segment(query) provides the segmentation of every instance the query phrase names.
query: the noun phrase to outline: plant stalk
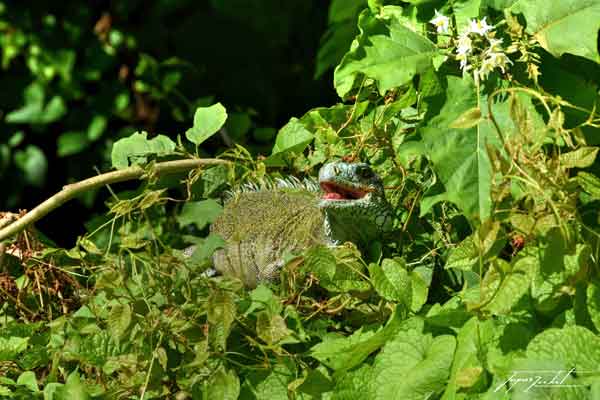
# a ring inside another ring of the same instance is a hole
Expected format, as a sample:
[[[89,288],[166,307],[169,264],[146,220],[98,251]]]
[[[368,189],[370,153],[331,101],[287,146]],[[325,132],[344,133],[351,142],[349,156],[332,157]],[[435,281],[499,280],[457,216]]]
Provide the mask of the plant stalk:
[[[102,174],[71,184],[63,186],[63,189],[37,206],[22,217],[0,230],[0,241],[19,233],[54,210],[83,192],[106,185],[136,179],[141,179],[149,175],[158,174],[158,175],[182,172],[208,165],[228,165],[229,161],[218,159],[187,159],[183,160],[179,160],[156,163],[150,170],[142,168],[141,166],[133,166],[123,169]]]

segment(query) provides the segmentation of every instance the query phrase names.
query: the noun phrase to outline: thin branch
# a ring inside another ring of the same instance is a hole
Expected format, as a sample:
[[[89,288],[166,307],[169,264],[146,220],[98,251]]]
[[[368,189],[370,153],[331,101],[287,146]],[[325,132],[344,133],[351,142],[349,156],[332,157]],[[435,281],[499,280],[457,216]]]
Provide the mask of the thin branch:
[[[131,180],[144,178],[149,174],[169,174],[182,172],[208,165],[228,165],[229,161],[218,159],[186,159],[157,163],[149,171],[139,166],[134,166],[119,170],[106,173],[71,184],[64,186],[62,190],[40,204],[15,222],[1,229],[0,230],[0,241],[5,239],[22,231],[28,226],[39,220],[55,209],[82,193],[105,185]]]

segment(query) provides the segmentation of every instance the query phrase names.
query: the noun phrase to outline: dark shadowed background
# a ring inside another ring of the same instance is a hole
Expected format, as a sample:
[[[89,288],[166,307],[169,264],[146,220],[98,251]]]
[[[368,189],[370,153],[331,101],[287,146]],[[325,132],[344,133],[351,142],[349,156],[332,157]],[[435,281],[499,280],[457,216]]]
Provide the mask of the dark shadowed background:
[[[256,155],[269,153],[277,130],[293,116],[300,116],[312,107],[332,104],[337,100],[332,83],[332,70],[355,35],[355,18],[359,8],[354,6],[328,20],[329,0],[213,0],[209,1],[167,0],[161,1],[102,1],[57,3],[48,1],[21,2],[11,1],[0,2],[0,47],[1,51],[0,94],[0,210],[30,209],[60,189],[64,185],[109,170],[111,143],[138,130],[147,130],[150,136],[160,133],[174,138],[190,126],[197,106],[222,102],[230,113],[226,129],[234,142],[242,144]],[[49,214],[37,226],[60,244],[68,246],[84,231],[83,224],[96,211],[106,211],[103,203],[107,192],[89,194]],[[217,136],[201,148],[208,155],[215,155],[224,149],[224,142]]]

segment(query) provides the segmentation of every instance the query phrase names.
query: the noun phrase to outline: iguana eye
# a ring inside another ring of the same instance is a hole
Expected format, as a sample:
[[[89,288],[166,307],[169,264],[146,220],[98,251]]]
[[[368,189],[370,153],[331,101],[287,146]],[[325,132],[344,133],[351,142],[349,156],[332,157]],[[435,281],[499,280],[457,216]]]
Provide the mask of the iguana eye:
[[[359,166],[357,169],[357,175],[361,176],[360,177],[368,179],[373,177],[373,172],[370,167],[364,166]]]

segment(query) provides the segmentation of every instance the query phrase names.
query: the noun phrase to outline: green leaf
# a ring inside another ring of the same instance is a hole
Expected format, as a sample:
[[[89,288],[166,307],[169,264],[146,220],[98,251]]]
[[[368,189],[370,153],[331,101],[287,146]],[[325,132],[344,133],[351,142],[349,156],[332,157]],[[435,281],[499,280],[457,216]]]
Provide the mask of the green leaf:
[[[360,258],[360,253],[354,244],[347,243],[346,244],[333,248],[325,246],[314,246],[308,249],[305,253],[305,260],[301,268],[301,271],[315,275],[319,280],[320,286],[332,292],[342,292],[365,291],[370,290],[371,286],[364,278],[364,265]]]
[[[18,377],[17,381],[17,385],[21,385],[27,387],[30,391],[35,393],[40,391],[39,390],[35,373],[32,371],[25,371]]]
[[[197,146],[198,146],[218,131],[224,125],[227,118],[227,114],[226,110],[221,103],[217,103],[208,107],[198,107],[195,113],[193,127],[187,130],[185,134],[186,138]]]
[[[59,157],[63,157],[68,156],[79,153],[85,149],[89,146],[89,142],[87,137],[85,133],[81,132],[74,131],[72,132],[66,132],[62,134],[58,137],[57,144],[57,153]]]
[[[494,296],[482,309],[494,315],[508,315],[512,309],[529,290],[531,277],[527,274],[536,267],[529,257],[519,258],[513,267],[512,271],[502,278],[498,272],[498,267],[490,268],[488,274],[496,275],[500,285],[490,294]],[[496,264],[504,262],[503,260],[496,260]]]
[[[427,301],[432,275],[432,270],[427,267],[418,267],[411,271],[410,273],[412,292],[411,312],[418,313]]]
[[[373,388],[375,392],[374,398],[381,399],[422,399],[442,391],[446,385],[455,351],[456,341],[454,337],[449,335],[442,335],[434,338],[431,334],[423,332],[424,324],[422,319],[414,317],[405,321],[393,339],[388,342],[377,356],[373,364],[373,373],[374,377]]]
[[[466,111],[462,114],[448,126],[451,128],[470,128],[476,126],[481,120],[481,111],[477,106]]]
[[[314,246],[306,251],[304,255],[305,259],[302,268],[303,272],[314,274],[320,281],[327,282],[331,281],[335,275],[337,263],[333,252],[325,246]]]
[[[400,328],[400,313],[394,313],[385,327],[381,328],[376,332],[368,331],[363,326],[348,337],[344,337],[338,334],[329,334],[323,337],[322,341],[311,348],[310,353],[311,356],[330,368],[334,369],[338,375],[361,364],[369,355],[383,346],[390,338],[394,337]]]
[[[600,286],[597,280],[594,280],[588,283],[587,290],[587,308],[592,321],[596,329],[600,332]]]
[[[320,398],[325,392],[329,392],[333,389],[334,385],[330,378],[318,369],[314,369],[309,371],[306,377],[303,382],[298,388],[299,392],[305,393],[315,398]]]
[[[80,376],[77,369],[69,374],[66,381],[64,386],[58,387],[54,393],[53,400],[87,400],[90,398],[89,394],[84,385],[81,381]]]
[[[331,400],[370,400],[374,398],[373,391],[374,384],[372,367],[368,364],[365,363],[354,370],[346,373],[337,379],[335,388],[331,394]]]
[[[183,207],[181,213],[176,217],[180,227],[190,224],[194,224],[197,228],[201,230],[208,224],[213,223],[222,212],[223,208],[219,203],[212,199],[209,199],[196,202],[186,202]]]
[[[476,317],[472,317],[460,330],[457,336],[457,345],[455,354],[451,369],[449,382],[444,395],[449,397],[455,394],[458,389],[472,387],[480,380],[484,378],[485,374],[484,364],[482,359],[480,350],[487,344],[487,338],[493,330],[492,321],[479,321]]]
[[[563,363],[567,366],[572,367],[579,371],[597,371],[597,368],[600,363],[600,338],[588,329],[580,326],[568,326],[560,329],[554,328],[547,329],[536,336],[529,344],[527,348],[527,357],[531,359],[549,361],[558,361]]]
[[[468,271],[472,270],[476,272],[480,272],[478,267],[481,259],[483,264],[491,257],[496,255],[502,248],[504,241],[498,239],[501,227],[499,222],[488,220],[475,232],[464,240],[451,250],[446,263],[445,268],[454,268]]]
[[[212,340],[219,348],[224,349],[226,348],[226,342],[231,330],[236,313],[236,309],[232,293],[221,289],[213,289],[208,298],[208,314],[207,312],[208,321],[211,325],[210,332]]]
[[[234,371],[230,370],[226,370],[222,367],[212,374],[207,385],[208,391],[208,398],[213,399],[233,400],[237,400],[240,393],[240,382],[238,377]]]
[[[7,143],[9,147],[14,148],[20,145],[23,141],[25,137],[25,133],[22,131],[16,131],[10,138]]]
[[[244,313],[246,316],[258,310],[267,310],[270,315],[278,315],[282,312],[282,307],[281,300],[276,296],[274,294],[271,289],[264,285],[261,284],[251,291],[249,295],[252,302],[248,308]]]
[[[222,237],[216,234],[209,234],[202,243],[201,245],[197,246],[192,255],[191,260],[193,262],[202,262],[210,259],[210,258],[217,249],[226,247],[226,242],[222,238]]]
[[[288,400],[288,385],[293,378],[295,378],[296,373],[290,368],[295,368],[294,364],[289,365],[281,363],[277,363],[267,370],[260,371],[260,370],[246,374],[246,378],[243,385],[240,397],[241,400],[267,399],[272,400]]]
[[[25,105],[19,109],[12,111],[6,115],[5,119],[7,123],[17,123],[46,124],[51,123],[63,117],[67,110],[63,100],[61,96],[55,96],[45,105],[45,97],[44,88],[41,83],[34,82],[25,89],[24,94]]]
[[[205,169],[202,174],[201,178],[203,185],[203,197],[207,198],[212,197],[217,197],[220,193],[226,186],[228,181],[228,176],[229,168],[224,165],[218,165],[213,167]]]
[[[106,116],[97,114],[92,119],[88,127],[87,132],[87,140],[94,141],[100,138],[106,129],[108,121]]]
[[[113,168],[120,169],[126,168],[130,165],[147,163],[148,156],[153,155],[164,155],[172,153],[175,148],[175,143],[170,139],[163,135],[158,135],[152,139],[147,139],[147,132],[136,132],[130,136],[119,140],[114,143],[111,155]]]
[[[74,313],[72,315],[73,318],[78,318],[95,319],[96,317],[94,313],[92,312],[88,306],[85,305],[81,307]]]
[[[383,94],[390,89],[408,83],[415,75],[423,72],[433,67],[432,60],[441,57],[441,52],[430,40],[407,27],[399,17],[401,7],[390,6],[382,9],[381,15],[373,15],[367,10],[363,11],[359,18],[359,25],[360,33],[353,43],[349,52],[345,55],[340,64],[335,70],[334,81],[337,92],[340,97],[345,97],[355,85],[356,77],[363,76],[374,79],[377,83],[379,92]]]
[[[408,308],[412,302],[412,289],[411,280],[404,264],[391,259],[384,259],[381,266],[374,264],[369,264],[369,272],[371,276],[372,282],[378,294],[387,300],[400,303]]]
[[[108,328],[113,336],[118,339],[122,338],[127,332],[132,320],[132,312],[131,307],[127,304],[117,304],[112,307],[107,322]]]
[[[29,184],[40,187],[45,183],[46,176],[48,165],[47,159],[42,151],[39,147],[32,145],[28,145],[25,149],[16,151],[14,155],[15,163],[19,169],[21,169],[25,175],[25,179]]]
[[[421,131],[422,136],[434,168],[446,188],[446,192],[435,200],[449,200],[458,206],[468,219],[473,219],[483,222],[491,215],[491,164],[488,154],[487,146],[500,147],[500,142],[495,129],[485,117],[475,126],[467,128],[450,128],[451,124],[467,114],[474,114],[473,109],[478,105],[476,89],[473,81],[470,77],[460,78],[447,76],[448,86],[444,104],[439,112]],[[508,108],[505,104],[500,110],[498,105],[493,106],[495,118],[504,129],[508,119]],[[421,213],[427,212],[427,208],[422,208]],[[487,106],[482,104],[481,109],[486,110]]]
[[[283,156],[287,153],[293,153],[297,154],[303,151],[313,139],[314,135],[296,118],[292,118],[287,124],[280,129],[277,135],[274,146],[272,150],[272,155],[265,160],[265,165],[283,165]]]
[[[471,19],[478,19],[480,15],[480,10],[482,7],[481,3],[486,0],[458,0],[452,4],[453,11],[456,22],[457,32],[464,32],[469,23]]]
[[[549,7],[547,2],[543,0],[520,0],[509,9],[514,13],[523,13],[527,23],[527,32],[533,35],[541,45],[545,49],[556,57],[559,57],[565,53],[569,53],[587,58],[593,61],[600,62],[600,56],[597,49],[597,38],[600,27],[600,3],[596,0],[562,0]]]
[[[586,172],[578,172],[578,173],[575,179],[585,192],[590,195],[593,199],[600,200],[600,179],[594,175],[590,173]]]
[[[273,315],[267,311],[258,312],[257,318],[256,331],[258,336],[268,344],[272,345],[277,343],[286,337],[290,335],[291,331],[287,327],[285,320],[279,315]]]
[[[596,147],[583,147],[570,152],[561,154],[560,159],[561,165],[566,168],[585,168],[591,166],[594,162],[596,158],[598,152],[600,148]]]
[[[382,346],[387,338],[378,336],[372,331],[366,331],[361,327],[351,335],[347,337],[332,334],[324,336],[321,342],[312,347],[310,355],[325,365],[335,370],[348,370],[360,364],[369,354]]]

